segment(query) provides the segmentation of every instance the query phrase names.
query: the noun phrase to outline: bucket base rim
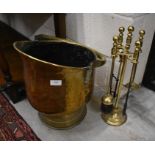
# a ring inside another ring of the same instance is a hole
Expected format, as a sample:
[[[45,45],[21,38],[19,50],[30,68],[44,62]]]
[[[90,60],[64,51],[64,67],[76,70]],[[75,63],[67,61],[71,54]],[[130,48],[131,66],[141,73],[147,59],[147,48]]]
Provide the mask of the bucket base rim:
[[[60,116],[62,117],[57,116],[57,118],[54,113],[54,115],[52,114],[47,114],[39,112],[38,113],[40,120],[47,125],[52,128],[60,130],[73,128],[74,127],[78,125],[85,117],[87,112],[87,110],[86,106],[79,109],[79,110],[73,113],[65,115]]]

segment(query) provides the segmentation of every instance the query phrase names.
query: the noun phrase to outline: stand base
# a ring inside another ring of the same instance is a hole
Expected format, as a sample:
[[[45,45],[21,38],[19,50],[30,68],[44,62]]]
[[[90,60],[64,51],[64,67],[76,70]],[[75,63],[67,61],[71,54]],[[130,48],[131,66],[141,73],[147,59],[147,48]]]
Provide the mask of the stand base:
[[[131,84],[131,91],[139,89],[141,86],[141,85],[134,82]],[[129,83],[128,82],[125,86],[127,89],[129,87]]]
[[[114,108],[112,112],[108,114],[106,114],[102,113],[102,118],[104,121],[106,123],[113,126],[119,126],[125,123],[127,119],[127,115],[125,114],[124,116],[123,113],[122,108],[120,107],[116,108]]]
[[[57,129],[66,129],[71,128],[79,124],[84,118],[87,112],[87,111],[86,107],[82,107],[84,108],[80,108],[80,109],[73,113],[67,114],[63,113],[59,114],[50,114],[40,113],[39,111],[39,116],[42,121],[51,127]]]

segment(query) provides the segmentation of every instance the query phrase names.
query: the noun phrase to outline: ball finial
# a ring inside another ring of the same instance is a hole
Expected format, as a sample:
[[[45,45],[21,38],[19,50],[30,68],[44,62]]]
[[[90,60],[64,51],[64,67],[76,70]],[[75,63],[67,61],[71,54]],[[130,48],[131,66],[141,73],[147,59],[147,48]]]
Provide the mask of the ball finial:
[[[112,95],[108,94],[107,95],[102,97],[102,103],[106,105],[112,105],[113,103],[113,101],[112,103],[113,99]]]
[[[141,46],[141,42],[140,41],[136,41],[135,44],[136,47],[140,47]]]
[[[130,33],[127,34],[128,37],[132,37],[132,34]]]
[[[120,27],[119,30],[120,33],[122,33],[126,30],[125,29],[124,27]]]
[[[114,42],[116,43],[118,40],[118,36],[114,36],[113,39]]]
[[[145,34],[145,30],[140,30],[139,32],[140,36],[144,36]]]
[[[128,30],[130,33],[134,31],[134,27],[133,26],[129,26],[128,29]]]

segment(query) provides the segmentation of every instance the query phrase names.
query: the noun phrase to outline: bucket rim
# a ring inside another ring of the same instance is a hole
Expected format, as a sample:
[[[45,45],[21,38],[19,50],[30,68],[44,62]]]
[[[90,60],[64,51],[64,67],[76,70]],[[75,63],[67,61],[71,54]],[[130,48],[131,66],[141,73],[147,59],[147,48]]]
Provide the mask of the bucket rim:
[[[94,49],[89,47],[76,42],[75,42],[65,39],[61,40],[38,40],[30,41],[32,40],[15,41],[13,44],[14,49],[20,53],[20,54],[25,56],[31,59],[41,62],[45,64],[47,64],[51,66],[51,65],[57,67],[65,68],[74,69],[87,69],[94,64],[95,64],[95,62],[97,58],[96,54],[94,53],[98,52],[98,51]],[[72,45],[80,46],[80,47],[88,49],[94,56],[94,60],[91,62],[90,63],[88,66],[80,67],[75,67],[71,66],[63,65],[58,64],[43,60],[40,59],[30,55],[24,52],[17,47],[17,44],[21,44],[32,43],[34,42],[38,42],[42,43],[42,42],[46,43],[50,42],[49,43],[57,42],[55,43],[66,43]]]

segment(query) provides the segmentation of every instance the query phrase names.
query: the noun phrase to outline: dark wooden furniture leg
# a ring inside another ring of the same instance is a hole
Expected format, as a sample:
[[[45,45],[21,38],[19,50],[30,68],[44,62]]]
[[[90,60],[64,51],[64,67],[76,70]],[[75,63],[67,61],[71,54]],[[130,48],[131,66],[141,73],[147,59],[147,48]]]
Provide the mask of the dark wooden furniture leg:
[[[55,31],[56,37],[66,38],[66,21],[65,17],[66,15],[62,13],[55,13],[54,16],[54,21]]]
[[[6,82],[3,87],[2,85],[1,87],[1,91],[5,91],[5,92],[13,102],[14,103],[18,102],[22,100],[26,97],[25,90],[23,84],[19,83],[15,83],[12,81],[12,77],[10,71],[9,66],[5,57],[1,48],[0,49],[0,68],[3,74],[4,78]]]
[[[12,78],[10,72],[9,66],[7,61],[3,53],[3,49],[1,47],[0,50],[0,68],[3,74],[4,78],[7,84],[8,83],[12,81]]]

